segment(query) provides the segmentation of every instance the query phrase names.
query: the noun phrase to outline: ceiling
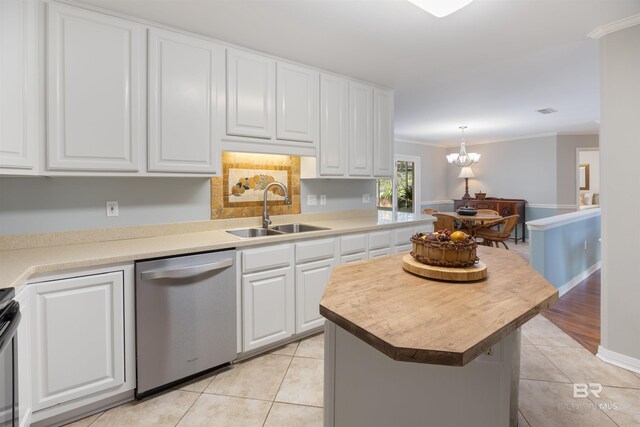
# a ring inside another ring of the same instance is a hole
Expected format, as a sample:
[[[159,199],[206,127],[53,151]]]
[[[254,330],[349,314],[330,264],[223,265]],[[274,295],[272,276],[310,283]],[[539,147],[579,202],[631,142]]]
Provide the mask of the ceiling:
[[[448,17],[436,18],[404,0],[80,0],[102,7],[236,44],[394,88],[396,92],[396,138],[447,145],[459,141],[458,126],[468,125],[467,138],[470,143],[550,133],[597,133],[599,125],[599,87],[598,42],[586,37],[589,32],[602,25],[640,13],[640,0],[478,0]],[[534,110],[555,107],[559,112],[543,116]]]

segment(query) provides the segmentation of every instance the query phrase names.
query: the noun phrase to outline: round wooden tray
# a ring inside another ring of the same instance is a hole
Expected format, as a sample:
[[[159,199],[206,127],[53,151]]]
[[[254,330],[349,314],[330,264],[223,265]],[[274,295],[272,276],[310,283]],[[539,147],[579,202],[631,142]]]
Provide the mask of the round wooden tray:
[[[403,268],[407,271],[422,277],[447,281],[464,282],[481,280],[487,276],[487,268],[484,263],[479,262],[473,266],[469,267],[460,268],[442,267],[423,264],[417,261],[409,254],[403,256]]]

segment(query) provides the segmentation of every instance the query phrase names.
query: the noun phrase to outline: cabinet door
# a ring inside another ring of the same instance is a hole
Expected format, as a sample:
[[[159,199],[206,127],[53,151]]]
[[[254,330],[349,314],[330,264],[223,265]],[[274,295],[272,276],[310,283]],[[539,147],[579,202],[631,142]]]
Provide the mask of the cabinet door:
[[[0,168],[16,168],[18,173],[35,173],[38,123],[38,86],[37,53],[36,2],[17,0],[1,0],[0,5]]]
[[[334,264],[334,258],[326,260],[320,261],[302,265],[296,267],[296,333],[304,332],[323,325],[324,323],[324,317],[319,314],[319,304],[332,272]]]
[[[274,124],[273,107],[274,102],[273,93],[275,85],[275,61],[262,56],[234,49],[227,49],[227,134],[231,135],[272,139],[274,131]]]
[[[277,62],[277,78],[276,91],[277,95],[276,132],[277,139],[315,143],[317,142],[319,119],[318,111],[319,83],[319,73],[315,71],[283,62]]]
[[[33,301],[31,306],[34,336],[32,342],[33,407],[35,411],[122,385],[125,380],[123,272],[114,272],[34,284]]]
[[[218,126],[224,125],[217,120],[218,111],[223,105],[225,74],[225,51],[223,47],[197,38],[163,30],[151,29],[149,33],[149,171],[214,173],[218,172],[220,150],[218,140]]]
[[[393,177],[394,139],[394,96],[393,91],[377,89],[374,90],[374,129],[373,133],[374,149],[374,155],[373,159],[374,165],[374,175],[378,177]]]
[[[66,170],[138,171],[139,167],[139,149],[145,142],[145,81],[144,68],[145,60],[144,31],[142,26],[129,21],[56,3],[48,3],[48,139],[47,164],[49,169]]]
[[[373,88],[363,84],[355,82],[350,82],[350,109],[349,132],[350,136],[349,141],[349,174],[353,176],[372,176],[373,170]]]
[[[324,176],[344,176],[347,171],[347,159],[349,140],[349,83],[346,79],[329,75],[322,75],[320,85],[320,140],[318,149],[319,153],[319,175]]]
[[[15,298],[20,305],[21,321],[18,327],[17,333],[18,351],[17,361],[18,371],[19,418],[21,427],[30,425],[28,418],[31,412],[31,360],[32,356],[31,345],[31,323],[29,307],[29,297],[31,290],[29,286],[25,286],[18,294]]]
[[[259,273],[242,275],[243,317],[243,351],[250,351],[276,342],[293,335],[295,328],[295,293],[293,267],[288,267]]]

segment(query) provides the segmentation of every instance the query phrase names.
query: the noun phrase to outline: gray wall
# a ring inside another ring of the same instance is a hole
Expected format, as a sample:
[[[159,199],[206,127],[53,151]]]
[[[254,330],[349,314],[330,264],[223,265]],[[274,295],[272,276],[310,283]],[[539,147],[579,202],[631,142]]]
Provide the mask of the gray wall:
[[[467,146],[467,151],[481,154],[480,163],[471,166],[476,177],[469,179],[469,192],[473,198],[473,193],[483,190],[488,196],[507,198],[520,198],[534,204],[557,204],[556,140],[555,136],[541,137]],[[456,199],[462,198],[464,192],[464,179],[458,178],[460,168],[447,164],[447,187],[449,196]],[[456,148],[450,148],[448,153],[456,152]]]
[[[86,229],[203,220],[210,220],[210,190],[209,179],[197,178],[139,178],[69,177],[44,178],[28,177],[1,177],[0,182],[0,234],[13,234]],[[117,200],[119,204],[119,217],[106,217],[105,201]]]
[[[640,127],[637,122],[640,114],[640,60],[638,46],[640,39],[640,24],[607,35],[600,39],[601,65],[601,140],[600,149],[602,228],[602,282],[601,297],[602,339],[601,346],[610,351],[635,359],[635,363],[640,363],[640,281],[637,270],[638,246],[640,239],[640,222],[630,219],[629,213],[640,211],[640,193],[639,180],[635,173],[640,152]]]
[[[599,143],[598,135],[558,135],[557,140],[557,204],[562,205],[577,205],[577,175],[576,171],[577,159],[577,148],[586,147],[598,147]]]
[[[369,208],[373,209],[376,205],[376,180],[365,180],[319,179],[312,179],[310,180],[301,180],[301,209],[302,213],[311,212],[340,211],[365,209]],[[327,205],[321,205],[309,206],[307,198],[311,194],[317,196],[317,202],[320,203],[320,195],[327,195]],[[362,203],[362,194],[370,194],[370,202],[366,204]]]
[[[0,177],[0,234],[15,234],[88,229],[206,220],[210,220],[210,186],[208,178],[76,177]],[[301,182],[301,208],[303,212],[334,211],[375,208],[375,180],[315,180]],[[307,206],[307,194],[326,194],[327,206]],[[106,217],[105,201],[118,200],[120,213],[118,217]],[[371,195],[370,204],[362,204],[362,196],[366,193]]]

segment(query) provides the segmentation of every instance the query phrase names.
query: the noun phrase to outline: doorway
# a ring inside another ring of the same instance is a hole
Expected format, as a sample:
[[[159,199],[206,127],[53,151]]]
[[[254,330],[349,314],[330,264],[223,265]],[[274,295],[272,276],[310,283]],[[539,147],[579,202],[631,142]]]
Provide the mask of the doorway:
[[[585,147],[576,149],[576,198],[578,210],[583,210],[587,209],[598,208],[600,204],[600,176],[599,147]]]
[[[420,162],[420,158],[416,156],[403,156],[399,155],[394,158],[395,172],[393,179],[378,179],[376,182],[376,205],[379,210],[384,210],[396,212],[413,213],[418,213],[420,205],[419,190],[420,176],[419,178]]]

